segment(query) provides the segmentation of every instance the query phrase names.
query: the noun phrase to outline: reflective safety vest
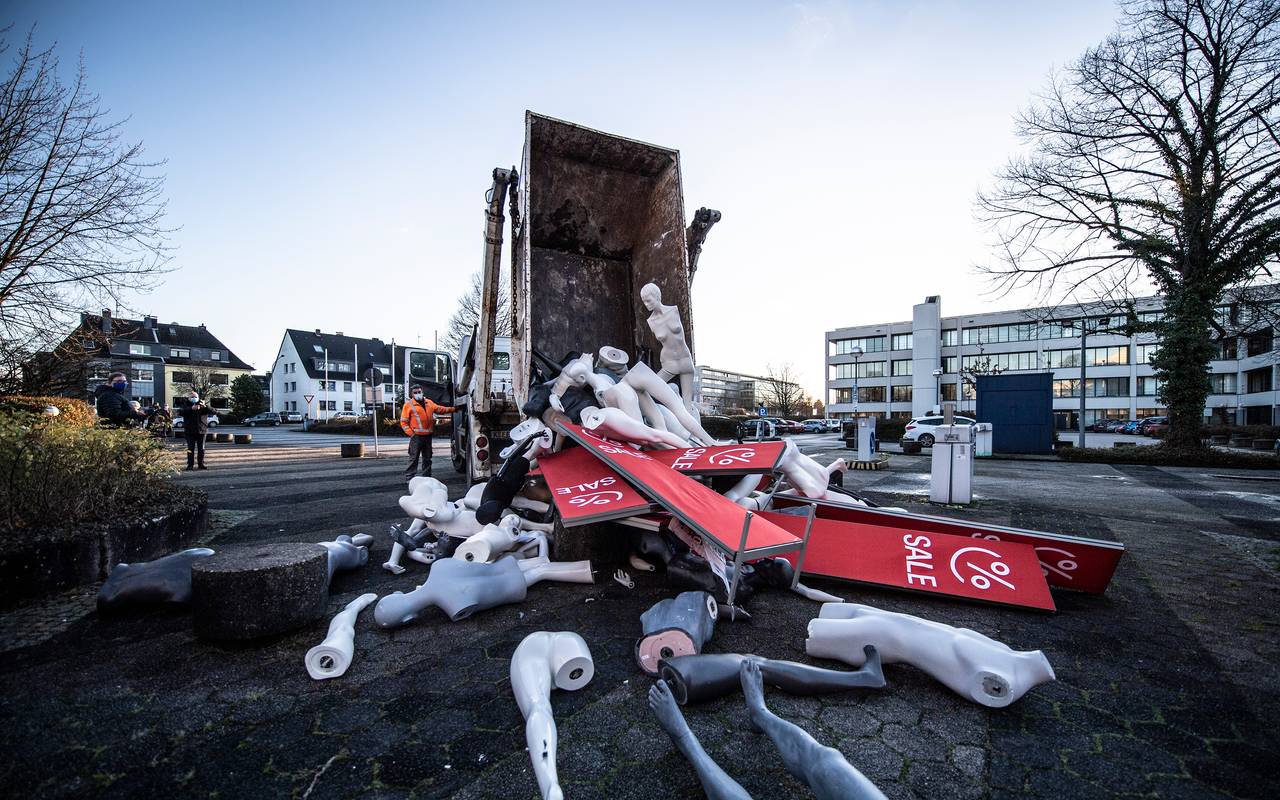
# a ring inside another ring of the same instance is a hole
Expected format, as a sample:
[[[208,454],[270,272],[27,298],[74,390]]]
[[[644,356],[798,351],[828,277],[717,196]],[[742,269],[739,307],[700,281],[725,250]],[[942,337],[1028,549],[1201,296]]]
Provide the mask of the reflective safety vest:
[[[438,412],[450,413],[454,411],[454,407],[438,405],[429,398],[425,398],[421,401],[411,400],[403,405],[400,421],[400,426],[406,435],[431,434],[434,429],[434,414]]]

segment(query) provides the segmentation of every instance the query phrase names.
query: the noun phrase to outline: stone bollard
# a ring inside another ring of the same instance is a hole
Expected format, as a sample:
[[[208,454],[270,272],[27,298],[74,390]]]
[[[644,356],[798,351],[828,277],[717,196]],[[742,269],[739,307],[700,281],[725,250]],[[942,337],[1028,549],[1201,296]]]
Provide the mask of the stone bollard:
[[[364,444],[359,442],[348,442],[340,444],[340,453],[342,458],[362,458],[364,453]]]
[[[1137,446],[1135,442],[1118,441],[1113,443],[1113,448],[1118,448],[1133,447]]]
[[[253,439],[252,434],[244,434],[238,433],[234,435],[233,440],[235,444],[251,444]]]
[[[1263,451],[1271,451],[1275,449],[1277,440],[1273,439],[1255,438],[1253,441],[1253,449]]]
[[[231,545],[219,548],[214,555],[196,560],[192,565],[192,603],[195,634],[202,638],[218,640],[246,640],[283,633],[311,623],[323,617],[327,607],[328,555],[325,548],[317,544],[289,543],[267,543],[255,545]]]
[[[228,433],[222,433],[220,432],[215,434],[215,442],[222,443],[232,443],[232,434]]]

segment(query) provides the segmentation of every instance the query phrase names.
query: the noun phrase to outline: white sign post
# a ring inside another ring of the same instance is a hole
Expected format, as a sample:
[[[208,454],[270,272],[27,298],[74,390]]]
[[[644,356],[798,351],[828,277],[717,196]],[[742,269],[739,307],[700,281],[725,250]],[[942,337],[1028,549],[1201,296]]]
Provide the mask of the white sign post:
[[[307,419],[310,420],[315,419],[310,415],[311,405],[316,396],[313,395],[304,395],[304,399],[306,403],[307,409]]]

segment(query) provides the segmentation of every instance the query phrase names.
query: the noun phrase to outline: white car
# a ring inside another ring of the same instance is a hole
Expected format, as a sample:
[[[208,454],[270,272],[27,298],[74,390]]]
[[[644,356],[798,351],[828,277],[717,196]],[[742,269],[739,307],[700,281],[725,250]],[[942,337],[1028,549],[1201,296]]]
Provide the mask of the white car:
[[[329,421],[357,421],[361,418],[354,412],[350,411],[341,411],[330,415],[328,418]]]
[[[826,424],[826,430],[829,432],[834,432],[838,433],[842,431],[842,424],[843,420],[836,418],[829,418],[825,420]]]
[[[903,441],[918,441],[923,447],[932,447],[936,439],[935,429],[943,424],[943,416],[929,416],[928,417],[916,418],[911,419],[905,427]],[[955,424],[975,425],[977,421],[972,418],[956,415],[954,418]]]
[[[180,414],[175,412],[173,426],[175,430],[182,430],[184,426],[184,419]],[[219,416],[215,413],[211,413],[207,418],[207,425],[211,428],[217,427],[219,423]]]

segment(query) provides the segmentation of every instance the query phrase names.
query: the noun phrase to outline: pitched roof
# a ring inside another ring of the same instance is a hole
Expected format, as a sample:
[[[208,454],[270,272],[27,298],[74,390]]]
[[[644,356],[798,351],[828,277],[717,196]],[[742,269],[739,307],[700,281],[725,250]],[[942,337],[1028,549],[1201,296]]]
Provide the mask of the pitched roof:
[[[286,334],[292,342],[309,377],[317,379],[325,379],[324,368],[317,368],[317,363],[323,362],[326,347],[330,363],[351,364],[358,347],[359,363],[354,365],[355,371],[343,371],[329,369],[328,380],[356,380],[356,373],[361,372],[372,363],[387,365],[391,364],[391,346],[376,338],[371,339],[287,328]]]
[[[130,342],[157,343],[171,347],[212,349],[224,351],[226,357],[217,361],[168,356],[156,360],[175,365],[216,365],[234,369],[252,370],[252,366],[243,361],[203,325],[195,326],[183,325],[176,323],[160,323],[152,318],[145,320],[136,320],[110,316],[110,338]],[[81,327],[96,331],[102,331],[103,316],[99,314],[81,313]],[[102,356],[110,356],[109,346],[105,344],[97,351]]]

